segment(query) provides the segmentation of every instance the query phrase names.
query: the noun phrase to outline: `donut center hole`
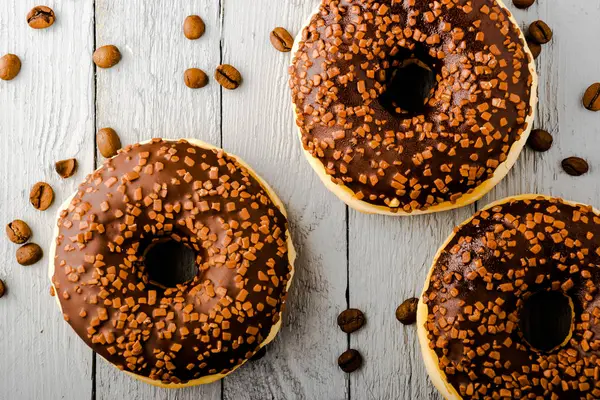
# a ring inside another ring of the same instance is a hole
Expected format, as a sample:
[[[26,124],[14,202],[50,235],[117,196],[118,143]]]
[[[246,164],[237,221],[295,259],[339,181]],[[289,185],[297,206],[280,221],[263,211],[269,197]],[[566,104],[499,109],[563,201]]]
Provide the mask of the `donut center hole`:
[[[526,342],[534,349],[543,352],[548,352],[553,350],[565,343],[571,332],[573,321],[573,304],[570,298],[561,292],[555,291],[543,291],[532,295],[524,301],[520,314],[520,329]]]
[[[437,84],[435,67],[426,57],[417,57],[412,55],[404,60],[399,60],[394,62],[392,67],[386,71],[386,87],[385,91],[381,97],[381,103],[389,112],[399,114],[413,114],[423,112],[434,91]]]
[[[194,279],[198,272],[198,268],[195,262],[196,256],[194,250],[182,243],[171,239],[163,239],[150,244],[144,254],[144,263],[149,283],[160,288],[173,288],[180,284],[184,284]]]

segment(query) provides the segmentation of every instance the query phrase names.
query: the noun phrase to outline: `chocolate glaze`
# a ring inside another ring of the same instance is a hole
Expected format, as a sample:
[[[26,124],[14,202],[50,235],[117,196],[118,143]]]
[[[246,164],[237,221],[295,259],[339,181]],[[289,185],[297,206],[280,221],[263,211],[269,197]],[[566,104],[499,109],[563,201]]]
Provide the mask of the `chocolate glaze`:
[[[257,180],[232,157],[219,150],[209,150],[181,141],[175,142],[156,139],[150,143],[127,147],[88,177],[60,218],[53,281],[65,318],[81,338],[94,350],[119,368],[166,383],[180,383],[219,373],[227,373],[254,354],[278,321],[283,309],[292,268],[288,259],[286,219]],[[155,240],[166,238],[183,242],[195,251],[198,274],[193,280],[172,288],[162,288],[149,282],[143,259],[145,249]]]
[[[533,77],[529,69],[530,56],[520,36],[520,29],[509,20],[509,11],[493,0],[453,0],[436,2],[415,0],[323,0],[318,12],[304,30],[290,69],[290,85],[304,148],[322,163],[333,182],[347,186],[359,199],[372,204],[407,211],[425,209],[444,202],[454,202],[492,177],[498,165],[505,161],[511,148],[527,128],[526,117],[532,113]],[[382,104],[392,76],[401,64],[410,57],[416,57],[436,71],[438,84],[421,113],[411,113],[390,109]]]
[[[534,200],[514,200],[477,213],[472,221],[458,228],[450,242],[445,246],[433,267],[428,287],[423,296],[428,312],[426,327],[429,343],[439,360],[439,367],[448,381],[463,398],[532,398],[579,399],[600,397],[600,300],[597,289],[600,279],[600,217],[588,206],[573,206],[556,199],[539,198]],[[520,311],[526,299],[533,294],[549,290],[559,291],[572,299],[574,306],[574,322],[571,339],[565,344],[547,352],[539,352],[524,340],[520,326]]]

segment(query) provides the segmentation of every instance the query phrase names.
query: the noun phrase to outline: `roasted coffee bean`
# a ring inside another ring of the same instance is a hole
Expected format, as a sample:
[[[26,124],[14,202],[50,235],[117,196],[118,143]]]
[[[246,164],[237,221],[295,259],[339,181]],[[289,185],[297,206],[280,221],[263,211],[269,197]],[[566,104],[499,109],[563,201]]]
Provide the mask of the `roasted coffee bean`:
[[[535,0],[513,0],[513,4],[516,5],[514,6],[520,9],[524,9],[528,8],[535,3]]]
[[[270,40],[275,49],[281,52],[290,52],[294,44],[294,40],[290,33],[285,29],[281,27],[276,27],[270,34]]]
[[[65,179],[70,177],[76,172],[77,166],[77,160],[73,158],[59,161],[55,163],[55,170],[61,177]]]
[[[1,299],[4,295],[6,291],[6,288],[4,283],[0,278],[0,297]]]
[[[28,13],[27,17],[27,21],[30,27],[34,29],[44,29],[49,27],[54,24],[55,20],[55,15],[54,11],[50,8],[46,6],[36,6]]]
[[[527,42],[527,44],[533,56],[534,60],[538,58],[541,52],[542,48],[540,44],[528,39]]]
[[[203,88],[208,84],[208,78],[205,72],[200,69],[196,68],[191,68],[186,70],[184,74],[184,81],[187,87],[194,89]]]
[[[242,78],[240,72],[234,67],[228,64],[224,64],[217,67],[215,74],[215,79],[220,85],[226,89],[231,90],[238,88],[242,82]]]
[[[566,173],[572,176],[581,176],[589,171],[589,166],[587,162],[583,159],[578,157],[568,157],[562,161],[562,167]]]
[[[362,327],[365,323],[365,317],[362,311],[355,309],[347,309],[338,315],[337,322],[342,331],[346,333],[351,333],[356,331]]]
[[[17,244],[22,244],[27,242],[31,237],[32,233],[30,227],[23,221],[18,219],[13,221],[6,225],[6,233],[10,241]]]
[[[418,303],[419,300],[416,298],[409,298],[402,303],[396,310],[396,317],[402,324],[407,325],[415,324],[416,320]]]
[[[250,360],[252,361],[256,361],[261,359],[265,356],[267,352],[266,347],[262,347],[252,356]]]
[[[43,251],[40,246],[34,243],[29,243],[22,246],[17,250],[16,255],[17,261],[20,265],[27,266],[37,263],[43,256]]]
[[[591,111],[600,111],[600,83],[593,83],[585,92],[583,98],[583,104],[585,108]]]
[[[5,54],[0,60],[0,79],[7,81],[15,78],[19,74],[21,67],[21,62],[18,56],[11,54]]]
[[[38,210],[43,211],[47,209],[52,205],[54,198],[54,192],[51,186],[44,182],[37,182],[32,188],[30,192],[30,201],[33,206]]]
[[[528,146],[533,150],[540,152],[544,152],[550,149],[553,143],[553,138],[551,134],[544,130],[540,129],[534,129],[531,133],[527,141]]]
[[[96,65],[101,68],[110,68],[118,64],[121,59],[121,54],[119,50],[116,46],[112,45],[107,45],[99,48],[94,52],[93,56],[93,60]]]
[[[349,349],[340,355],[338,359],[338,365],[344,372],[349,373],[354,372],[362,366],[362,356],[357,350],[353,349]]]
[[[102,156],[106,158],[110,158],[116,155],[118,151],[121,147],[121,142],[115,130],[111,128],[103,128],[98,131],[96,136],[96,140],[98,149]]]
[[[205,24],[201,17],[197,15],[190,15],[185,19],[183,27],[184,34],[188,39],[193,40],[199,39],[205,32]]]
[[[551,29],[545,22],[539,20],[532,23],[529,28],[529,34],[532,39],[539,44],[543,44],[547,43],[552,39],[553,33]]]

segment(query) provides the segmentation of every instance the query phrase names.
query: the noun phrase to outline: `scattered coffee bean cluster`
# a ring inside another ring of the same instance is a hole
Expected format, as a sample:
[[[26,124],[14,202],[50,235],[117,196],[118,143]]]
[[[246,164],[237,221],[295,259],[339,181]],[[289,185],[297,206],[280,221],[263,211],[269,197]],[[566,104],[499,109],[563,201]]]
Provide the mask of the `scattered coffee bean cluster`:
[[[542,49],[542,45],[551,41],[553,37],[553,31],[544,21],[538,20],[531,23],[528,29],[526,38],[528,46],[536,60],[540,54]],[[549,150],[553,143],[553,138],[551,134],[545,130],[541,129],[536,129],[531,132],[527,142],[528,146],[533,150],[539,152],[545,152]],[[572,176],[579,176],[589,172],[589,166],[587,161],[579,157],[568,157],[561,162],[561,166],[566,173]],[[600,83],[593,83],[586,91],[583,97],[583,104],[586,109],[593,111],[600,111]],[[513,0],[513,4],[520,9],[527,9],[535,3],[535,0]]]
[[[48,28],[54,24],[56,17],[53,10],[46,6],[36,6],[27,14],[26,21],[31,28],[39,30]],[[0,58],[0,79],[7,81],[13,80],[19,73],[21,69],[21,60],[16,54],[7,54]]]
[[[337,323],[341,330],[348,334],[355,332],[362,328],[366,323],[366,319],[364,314],[360,309],[350,308],[340,313],[337,319]],[[413,297],[404,301],[396,310],[396,317],[402,324],[407,325],[414,324],[416,321],[418,299]],[[338,357],[338,365],[344,372],[349,373],[354,372],[362,366],[363,360],[361,354],[355,349],[348,349]]]
[[[16,252],[16,259],[19,264],[25,266],[33,265],[43,258],[43,250],[38,244],[31,242],[32,232],[28,224],[20,219],[16,219],[6,225],[6,235],[11,242],[20,245]],[[40,211],[45,211],[53,204],[55,195],[51,186],[45,182],[38,182],[30,189],[29,200],[34,208]],[[56,16],[53,10],[46,6],[36,6],[27,14],[26,21],[31,28],[37,30],[49,28],[55,23]],[[17,77],[21,69],[21,60],[17,55],[7,54],[0,58],[0,79],[10,81]],[[103,65],[116,64],[120,58],[120,54],[115,46],[105,46],[94,53],[94,62]],[[64,179],[71,177],[77,171],[77,159],[71,158],[55,162],[55,169],[58,175]],[[0,298],[6,293],[6,284],[0,279]]]
[[[216,68],[214,76],[216,81],[224,88],[230,90],[238,88],[242,81],[241,73],[234,67],[225,63]],[[183,28],[183,32],[186,38],[190,40],[196,40],[203,36],[206,28],[204,22],[200,16],[196,15],[189,15],[184,21]],[[205,87],[209,82],[207,74],[199,68],[189,68],[184,73],[184,82],[186,86],[192,89],[197,89]]]
[[[360,309],[351,308],[342,312],[338,315],[337,322],[338,325],[342,331],[348,334],[355,332],[364,326],[366,322],[364,314]],[[349,373],[353,372],[360,368],[363,362],[361,354],[355,349],[348,349],[341,354],[338,358],[338,365],[342,371]]]
[[[21,220],[17,219],[6,225],[6,234],[11,242],[21,245],[16,252],[16,257],[17,261],[20,265],[27,266],[37,263],[43,257],[43,252],[40,246],[29,241],[32,236],[32,232],[27,223]]]

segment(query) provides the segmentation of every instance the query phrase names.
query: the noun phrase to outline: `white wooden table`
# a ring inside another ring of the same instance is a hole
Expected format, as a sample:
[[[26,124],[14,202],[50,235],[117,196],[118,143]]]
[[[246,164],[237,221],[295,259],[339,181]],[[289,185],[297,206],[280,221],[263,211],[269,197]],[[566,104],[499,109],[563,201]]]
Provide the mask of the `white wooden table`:
[[[508,195],[529,192],[546,193],[600,206],[600,114],[587,111],[580,105],[582,93],[589,84],[600,80],[600,0],[561,1],[541,0],[527,11],[514,10],[521,25],[543,18],[556,32],[538,60],[541,93],[536,125],[553,133],[556,145],[548,152],[540,155],[526,149],[508,177],[477,205],[431,216],[391,218],[363,215],[348,209],[325,189],[304,159],[295,130],[287,85],[288,57],[272,49],[267,35],[275,26],[283,26],[296,34],[319,0],[46,0],[58,16],[53,27],[39,32],[29,28],[24,18],[35,0],[0,0],[0,55],[13,52],[22,58],[23,69],[15,81],[0,83],[0,221],[3,225],[18,217],[27,221],[34,231],[34,240],[47,251],[58,205],[74,191],[78,183],[102,161],[95,148],[95,130],[107,125],[117,129],[124,145],[153,137],[194,137],[219,145],[249,162],[277,191],[287,206],[299,255],[296,276],[281,333],[262,360],[250,363],[226,379],[207,386],[170,391],[145,385],[121,373],[93,354],[63,321],[49,292],[46,259],[33,267],[20,267],[15,260],[16,246],[5,239],[0,240],[0,277],[9,286],[6,296],[0,300],[0,399],[310,399],[423,399],[440,397],[429,381],[422,362],[414,327],[404,327],[395,320],[394,309],[405,298],[418,295],[436,249],[452,228],[480,206]],[[196,66],[211,74],[219,63],[229,63],[240,69],[245,81],[237,91],[223,91],[214,80],[204,89],[192,91],[183,85],[183,71]],[[58,198],[47,212],[37,212],[28,203],[29,188],[40,179],[53,185]],[[363,309],[368,319],[366,327],[349,337],[336,326],[337,314],[349,306]],[[96,71],[90,58],[94,47],[113,43],[122,50],[123,60],[113,69]],[[350,345],[364,354],[364,368],[350,375],[343,374],[335,360]],[[183,38],[181,24],[188,14],[200,14],[208,26],[205,36],[195,42]],[[579,178],[568,177],[560,168],[560,160],[574,154],[590,161],[591,173]],[[80,169],[75,177],[63,182],[52,169],[55,160],[77,157]]]

